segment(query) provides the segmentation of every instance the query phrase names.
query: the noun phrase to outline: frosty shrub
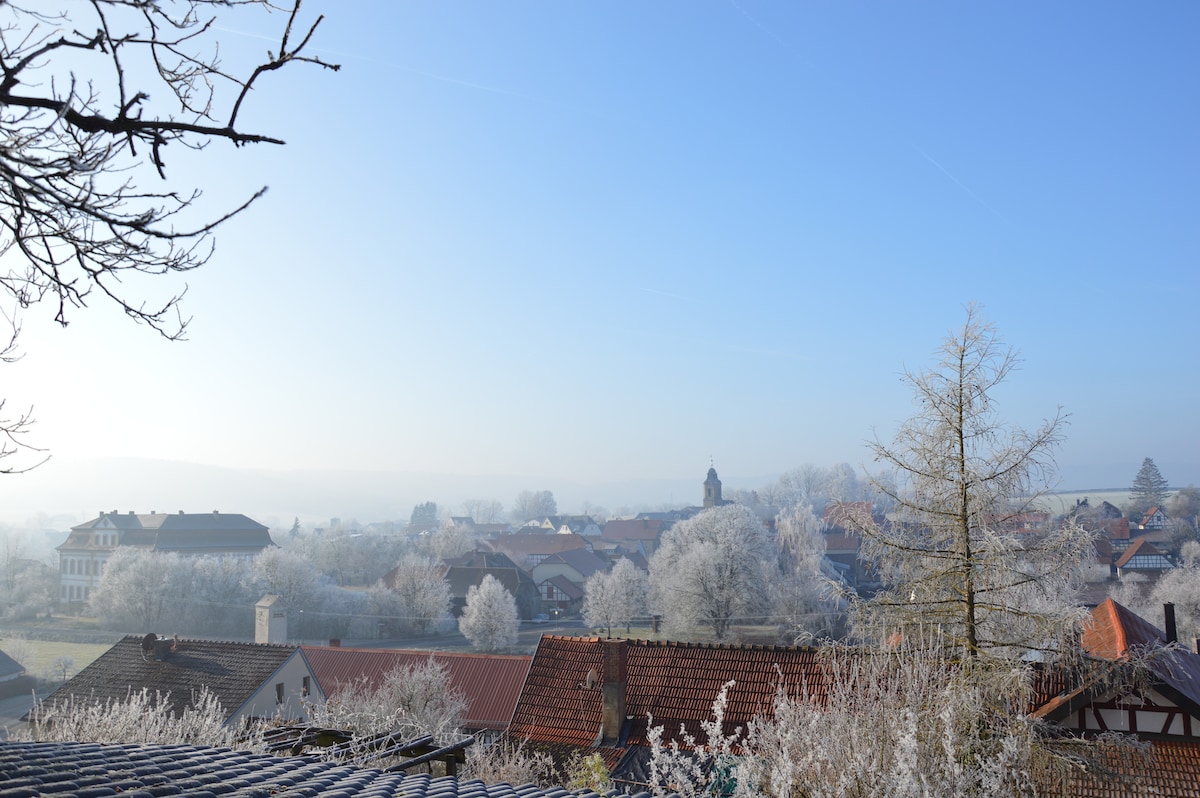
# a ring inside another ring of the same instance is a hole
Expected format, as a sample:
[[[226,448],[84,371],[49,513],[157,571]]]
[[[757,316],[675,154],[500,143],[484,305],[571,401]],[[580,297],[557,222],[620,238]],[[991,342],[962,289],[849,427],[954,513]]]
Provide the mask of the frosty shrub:
[[[515,741],[505,737],[489,745],[475,745],[467,750],[467,761],[460,773],[460,780],[477,779],[489,784],[504,782],[514,785],[536,784],[542,787],[548,787],[558,784],[560,780],[553,758],[548,753],[530,748],[527,740]]]
[[[461,718],[466,709],[466,700],[461,692],[450,687],[449,671],[431,658],[424,663],[399,666],[386,674],[376,687],[363,680],[344,686],[323,705],[313,706],[310,711],[314,725],[351,731],[361,738],[387,733],[395,733],[406,740],[431,734],[439,744],[456,739]]]
[[[1059,739],[1053,728],[1030,718],[1026,713],[1031,697],[1029,673],[1023,668],[987,667],[973,661],[947,660],[930,651],[896,653],[844,650],[830,646],[824,649],[826,676],[822,685],[779,686],[770,717],[760,715],[751,722],[744,745],[746,755],[735,771],[738,795],[874,798],[907,798],[960,795],[1002,798],[1035,795],[1116,749],[1137,753],[1123,737],[1086,743]]]
[[[226,714],[216,696],[204,688],[193,695],[191,702],[178,716],[169,709],[169,694],[144,690],[129,693],[125,700],[99,702],[73,696],[52,704],[41,701],[31,712],[28,727],[11,732],[13,739],[54,742],[61,741],[149,744],[179,744],[235,748],[241,750],[262,750],[261,738],[254,730],[225,725]]]
[[[677,794],[686,798],[702,795],[728,795],[728,777],[735,765],[738,741],[742,733],[740,726],[727,736],[723,728],[729,690],[736,682],[730,681],[721,687],[713,705],[713,718],[700,722],[706,739],[700,742],[681,726],[679,735],[663,744],[664,726],[654,726],[651,715],[648,736],[651,746],[651,759],[649,764],[650,788],[655,795]]]
[[[613,788],[611,778],[602,756],[598,753],[593,753],[589,755],[576,755],[567,762],[567,788],[571,790],[589,790],[598,794],[602,794]]]

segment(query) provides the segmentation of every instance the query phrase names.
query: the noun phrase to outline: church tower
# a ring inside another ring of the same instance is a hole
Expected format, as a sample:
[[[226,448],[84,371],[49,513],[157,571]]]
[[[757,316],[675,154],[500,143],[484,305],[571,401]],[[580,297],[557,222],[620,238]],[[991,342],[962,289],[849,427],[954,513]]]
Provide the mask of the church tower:
[[[704,485],[704,494],[703,507],[709,508],[723,505],[721,482],[718,477],[714,467],[710,467]]]

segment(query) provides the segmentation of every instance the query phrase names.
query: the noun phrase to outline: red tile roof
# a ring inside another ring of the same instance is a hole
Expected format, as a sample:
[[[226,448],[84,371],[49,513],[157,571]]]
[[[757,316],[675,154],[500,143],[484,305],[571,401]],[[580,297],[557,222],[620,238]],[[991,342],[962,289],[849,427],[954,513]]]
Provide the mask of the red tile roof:
[[[1118,568],[1153,567],[1153,568],[1170,567],[1170,563],[1166,560],[1164,555],[1143,536],[1140,536],[1128,547],[1116,563]],[[1131,561],[1136,557],[1140,558],[1139,562],[1131,566]],[[1155,561],[1162,561],[1160,565]],[[1151,565],[1151,561],[1156,563]]]
[[[449,671],[451,686],[464,694],[468,704],[462,723],[467,728],[505,729],[511,718],[532,658],[528,656],[347,648],[315,646],[302,646],[318,681],[327,696],[334,697],[342,685],[364,679],[373,685],[378,684],[384,674],[397,668],[422,664],[431,658]]]
[[[1064,774],[1062,782],[1042,791],[1043,795],[1059,795],[1071,798],[1130,798],[1134,796],[1156,796],[1160,798],[1194,798],[1200,791],[1200,743],[1178,740],[1152,740],[1143,754],[1136,751],[1122,751],[1118,748],[1109,749],[1106,756],[1102,756],[1099,768],[1071,768]]]
[[[822,694],[825,670],[815,649],[798,647],[721,645],[542,636],[510,727],[511,736],[545,742],[589,746],[598,742],[602,705],[600,685],[604,679],[604,645],[622,646],[626,660],[625,714],[630,717],[627,742],[631,745],[646,744],[647,716],[653,714],[654,724],[673,732],[683,725],[693,736],[701,734],[700,723],[711,717],[714,700],[727,681],[736,682],[729,690],[725,719],[727,728],[746,725],[757,714],[770,715],[779,681],[796,691],[806,683],[811,694]],[[588,690],[589,671],[595,686]]]

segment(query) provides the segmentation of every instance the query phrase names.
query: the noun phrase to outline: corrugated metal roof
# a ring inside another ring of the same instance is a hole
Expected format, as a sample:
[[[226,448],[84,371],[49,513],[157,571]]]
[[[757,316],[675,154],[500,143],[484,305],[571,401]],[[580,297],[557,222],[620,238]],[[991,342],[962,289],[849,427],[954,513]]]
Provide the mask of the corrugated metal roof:
[[[508,726],[525,680],[532,657],[525,655],[505,655],[309,646],[302,646],[318,682],[327,697],[335,696],[341,686],[362,680],[373,686],[377,685],[386,673],[398,668],[422,664],[431,658],[449,672],[451,686],[463,693],[468,703],[463,723],[467,728],[504,730]]]

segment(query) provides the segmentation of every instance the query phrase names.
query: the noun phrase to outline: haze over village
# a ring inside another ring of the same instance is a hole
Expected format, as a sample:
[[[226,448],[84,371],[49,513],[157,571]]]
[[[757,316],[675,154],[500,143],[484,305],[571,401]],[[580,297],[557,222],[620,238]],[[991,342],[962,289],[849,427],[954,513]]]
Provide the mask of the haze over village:
[[[332,795],[593,798],[1196,795],[1200,779],[1200,280],[1199,5],[1065,2],[1052,6],[731,2],[405,3],[12,0],[0,3],[0,431],[0,795]]]

